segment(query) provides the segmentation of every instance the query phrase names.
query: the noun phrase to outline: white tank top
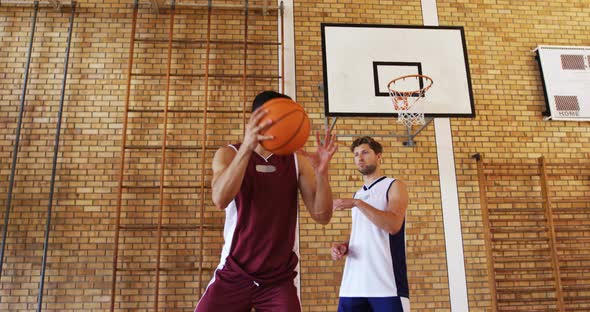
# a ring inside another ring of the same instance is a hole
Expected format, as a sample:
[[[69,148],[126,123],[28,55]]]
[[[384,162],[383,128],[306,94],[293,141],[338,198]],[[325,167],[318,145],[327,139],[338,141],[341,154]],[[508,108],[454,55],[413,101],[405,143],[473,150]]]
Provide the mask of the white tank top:
[[[405,221],[400,231],[393,236],[373,223],[355,206],[352,210],[352,228],[349,243],[349,250],[346,259],[340,291],[340,297],[384,297],[399,296],[409,298],[406,263],[405,258]],[[384,176],[374,181],[369,187],[365,186],[355,193],[354,198],[362,200],[379,210],[386,210],[388,201],[388,191],[395,180]]]

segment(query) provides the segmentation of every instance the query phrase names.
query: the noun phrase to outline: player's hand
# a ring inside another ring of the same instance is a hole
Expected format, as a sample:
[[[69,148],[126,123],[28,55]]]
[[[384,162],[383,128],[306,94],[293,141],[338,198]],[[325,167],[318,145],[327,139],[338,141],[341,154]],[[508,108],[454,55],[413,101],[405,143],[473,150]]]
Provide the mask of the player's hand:
[[[333,202],[333,210],[341,210],[350,209],[357,206],[357,203],[355,199],[335,199]]]
[[[337,150],[336,138],[334,134],[332,134],[330,130],[326,128],[325,132],[323,145],[320,140],[320,136],[319,132],[316,132],[316,142],[317,150],[313,153],[309,153],[301,149],[298,151],[308,158],[316,173],[322,175],[327,174],[329,166],[330,161]]]
[[[341,260],[348,252],[348,243],[344,242],[345,243],[333,243],[332,245],[331,252],[331,256],[333,260]]]
[[[272,124],[272,120],[269,120],[263,124],[259,124],[260,120],[268,113],[268,110],[260,108],[254,111],[245,127],[244,140],[243,138],[242,145],[243,145],[250,150],[254,150],[260,141],[265,140],[273,139],[273,136],[261,135],[260,132],[265,129]]]

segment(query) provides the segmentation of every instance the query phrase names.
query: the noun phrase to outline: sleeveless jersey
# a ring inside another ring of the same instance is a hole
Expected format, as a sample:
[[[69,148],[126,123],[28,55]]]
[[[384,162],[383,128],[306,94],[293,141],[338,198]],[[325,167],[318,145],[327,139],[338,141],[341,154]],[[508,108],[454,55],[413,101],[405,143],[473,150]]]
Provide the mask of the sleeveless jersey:
[[[399,232],[392,235],[374,224],[355,206],[352,210],[352,227],[349,244],[340,291],[340,297],[386,297],[397,296],[409,298],[405,251],[405,220]],[[395,179],[384,176],[376,180],[369,187],[365,186],[355,193],[354,198],[362,200],[379,210],[383,211],[387,208],[388,200],[388,192]]]
[[[296,277],[295,269],[298,261],[298,255],[294,252],[298,214],[298,167],[296,155],[280,156],[274,154],[264,158],[254,151],[250,158],[241,187],[237,195],[226,209],[226,218],[224,230],[224,242],[219,269],[224,268],[238,272],[262,285]],[[240,145],[229,145],[237,151]]]

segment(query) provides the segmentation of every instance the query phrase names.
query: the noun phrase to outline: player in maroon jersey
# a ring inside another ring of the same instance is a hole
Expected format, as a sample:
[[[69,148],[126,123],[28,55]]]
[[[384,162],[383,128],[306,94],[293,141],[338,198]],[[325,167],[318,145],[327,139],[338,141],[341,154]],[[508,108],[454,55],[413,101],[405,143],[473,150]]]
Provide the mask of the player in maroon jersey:
[[[261,135],[260,131],[272,123],[257,125],[267,111],[257,109],[269,100],[279,97],[290,97],[273,91],[264,91],[256,96],[253,102],[252,114],[246,128],[242,143],[220,148],[215,154],[213,162],[212,197],[216,206],[226,211],[224,234],[225,243],[222,250],[221,260],[212,279],[194,311],[250,312],[253,307],[258,312],[270,311],[277,312],[301,311],[300,304],[294,281],[298,256],[295,251],[296,230],[298,217],[298,192],[300,192],[304,203],[312,218],[320,224],[328,224],[332,215],[332,194],[328,179],[329,163],[337,148],[334,135],[327,130],[322,144],[317,133],[316,138],[317,151],[313,153],[302,151],[286,156],[273,155],[258,143],[273,137]]]

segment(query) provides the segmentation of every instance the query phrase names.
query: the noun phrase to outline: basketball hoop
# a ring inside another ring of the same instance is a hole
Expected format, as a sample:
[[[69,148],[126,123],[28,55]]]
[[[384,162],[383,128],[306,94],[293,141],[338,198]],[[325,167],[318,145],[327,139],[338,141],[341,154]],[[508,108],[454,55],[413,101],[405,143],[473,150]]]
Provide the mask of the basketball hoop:
[[[395,112],[398,114],[398,118],[397,122],[406,125],[409,129],[413,125],[421,125],[425,124],[424,113],[417,104],[423,99],[426,93],[433,85],[433,80],[429,77],[425,75],[406,75],[394,79],[388,83],[388,88]],[[420,88],[416,89],[416,82]]]

